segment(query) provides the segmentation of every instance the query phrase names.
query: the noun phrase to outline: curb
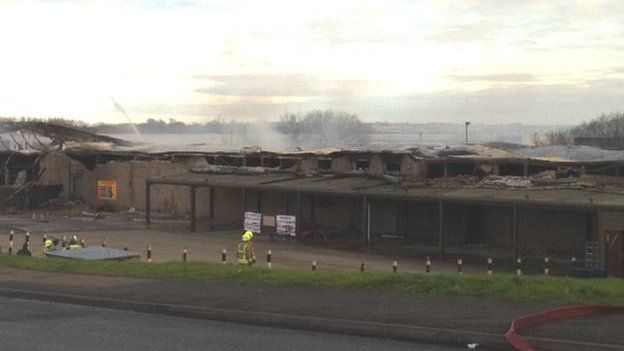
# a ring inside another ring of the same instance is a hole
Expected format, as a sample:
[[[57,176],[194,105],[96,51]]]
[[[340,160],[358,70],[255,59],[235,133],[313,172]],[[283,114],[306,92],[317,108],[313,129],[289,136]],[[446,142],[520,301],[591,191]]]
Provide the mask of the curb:
[[[409,341],[464,346],[468,343],[477,342],[483,349],[502,350],[514,350],[503,334],[421,326],[342,319],[334,319],[277,313],[246,311],[201,307],[186,305],[145,302],[60,293],[50,293],[33,290],[0,288],[0,296],[23,299],[44,301],[94,307],[187,318],[210,320],[253,325],[352,335]],[[624,350],[624,346],[527,336],[524,338],[540,349],[565,351],[596,350],[607,351]]]
[[[201,319],[273,327],[363,336],[371,337],[452,345],[465,345],[472,342],[478,342],[482,348],[500,350],[512,350],[503,334],[417,326],[342,319],[334,319],[276,313],[245,311],[226,309],[219,309],[184,305],[155,303],[58,293],[49,293],[31,290],[0,288],[0,295],[11,298],[45,301],[103,308],[153,314],[159,314],[178,317]]]
[[[586,305],[584,306],[569,306],[551,309],[543,312],[531,315],[519,317],[512,321],[510,328],[505,334],[506,339],[518,350],[529,351],[535,351],[538,349],[561,349],[562,340],[554,340],[560,342],[553,344],[553,340],[548,338],[530,337],[521,336],[518,332],[523,329],[529,327],[555,321],[591,316],[624,313],[624,306],[592,305]],[[564,350],[570,349],[577,350],[624,350],[624,345],[605,344],[586,342],[574,342],[574,345],[569,345]]]

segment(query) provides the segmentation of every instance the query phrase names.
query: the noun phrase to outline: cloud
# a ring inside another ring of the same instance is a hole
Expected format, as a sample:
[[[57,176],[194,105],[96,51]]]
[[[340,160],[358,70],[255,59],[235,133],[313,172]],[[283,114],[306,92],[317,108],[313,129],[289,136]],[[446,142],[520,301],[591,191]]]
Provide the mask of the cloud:
[[[582,85],[545,85],[529,84],[497,86],[474,92],[469,92],[454,90],[430,94],[423,94],[375,99],[375,104],[367,104],[367,114],[384,117],[389,120],[410,120],[421,122],[469,120],[485,123],[507,123],[516,122],[542,124],[571,124],[592,118],[605,112],[620,111],[624,110],[624,80],[605,79],[586,82]]]
[[[248,97],[307,97],[314,98],[328,95],[339,96],[351,96],[363,94],[368,90],[368,82],[363,80],[332,80],[320,78],[312,74],[292,73],[263,73],[257,74],[211,75],[198,75],[194,78],[212,85],[196,89],[195,92],[203,94]]]
[[[533,74],[525,73],[510,73],[506,74],[491,74],[469,75],[456,74],[447,76],[447,78],[457,82],[473,82],[477,81],[484,82],[532,82],[537,80]]]
[[[396,44],[400,44],[408,42],[413,39],[414,33],[410,33],[406,26],[402,26],[400,30],[395,29],[383,28],[383,24],[378,23],[372,24],[371,19],[364,16],[361,19],[356,16],[354,20],[351,16],[348,21],[346,18],[335,18],[315,19],[306,23],[305,28],[313,40],[326,46],[334,47],[349,44],[370,44],[375,45]],[[393,17],[398,21],[400,18]]]
[[[169,117],[178,118],[175,116],[197,120],[210,120],[216,118],[251,121],[275,120],[282,114],[287,111],[301,111],[305,110],[306,105],[302,103],[291,102],[272,102],[267,100],[259,99],[245,98],[235,102],[229,101],[222,101],[179,104],[173,103],[169,104],[161,103],[144,104],[131,107],[133,112],[144,115],[148,115],[156,118]]]
[[[491,21],[481,21],[469,24],[451,24],[435,25],[430,28],[425,38],[431,41],[439,43],[463,43],[479,41],[487,41],[492,40],[496,31],[497,32],[498,22],[489,20]]]
[[[571,124],[575,124],[602,114],[617,111],[624,111],[624,79],[598,79],[584,82],[580,85],[563,85],[520,84],[496,86],[478,91],[470,92],[458,90],[451,90],[434,93],[397,96],[350,97],[325,95],[313,100],[293,102],[274,101],[260,97],[244,96],[234,100],[216,100],[193,104],[149,104],[131,107],[133,112],[171,117],[182,116],[190,116],[196,119],[210,119],[219,116],[226,119],[249,120],[274,120],[286,112],[304,112],[316,109],[334,109],[356,114],[366,121],[386,121],[423,123],[436,122],[454,122],[468,120],[478,123]]]

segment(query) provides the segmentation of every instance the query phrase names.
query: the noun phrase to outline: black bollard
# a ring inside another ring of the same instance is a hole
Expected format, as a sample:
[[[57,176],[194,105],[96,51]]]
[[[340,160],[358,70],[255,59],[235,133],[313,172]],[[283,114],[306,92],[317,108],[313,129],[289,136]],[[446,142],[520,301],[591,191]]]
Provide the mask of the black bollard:
[[[430,257],[426,257],[426,273],[430,273],[431,271],[431,261]]]
[[[183,262],[187,262],[187,250],[185,246],[183,249],[183,253],[182,258],[183,258]]]
[[[152,262],[152,250],[151,245],[147,247],[147,262],[150,263]]]
[[[522,274],[522,260],[519,256],[516,261],[516,274],[517,276],[521,276]]]
[[[392,267],[393,273],[397,273],[398,271],[398,263],[397,261],[393,261],[393,263]]]
[[[226,264],[227,260],[226,257],[227,253],[226,249],[223,249],[221,255],[221,260],[223,264]]]
[[[9,247],[8,251],[9,255],[12,255],[13,248],[14,242],[14,231],[12,230],[10,231],[9,242]]]
[[[544,259],[544,275],[549,275],[550,269],[550,265],[549,258],[547,255]]]
[[[492,258],[488,258],[487,261],[487,274],[490,275],[493,273],[493,262]]]
[[[457,263],[457,271],[459,275],[463,275],[463,260],[460,258],[458,258]]]
[[[317,266],[317,262],[315,261],[313,261],[312,264],[312,270],[313,272],[316,271]]]
[[[272,251],[270,248],[267,252],[266,260],[267,266],[267,268],[271,269],[272,267]]]

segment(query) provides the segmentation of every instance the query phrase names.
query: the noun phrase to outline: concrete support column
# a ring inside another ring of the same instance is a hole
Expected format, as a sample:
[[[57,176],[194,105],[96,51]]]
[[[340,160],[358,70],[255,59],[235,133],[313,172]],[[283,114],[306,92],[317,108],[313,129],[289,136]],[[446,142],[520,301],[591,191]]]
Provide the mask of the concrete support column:
[[[146,181],[145,186],[146,186],[145,191],[145,195],[146,197],[145,202],[146,222],[149,226],[150,222],[150,193],[151,183],[148,181]]]
[[[370,221],[369,217],[370,211],[369,201],[367,197],[363,195],[362,199],[361,218],[361,235],[362,241],[368,245],[370,244]]]
[[[525,160],[523,163],[523,174],[525,177],[529,176],[529,165],[528,160]]]
[[[242,189],[242,200],[241,198],[242,204],[242,210],[240,226],[243,227],[244,225],[244,213],[246,212],[247,206],[246,208],[247,200],[247,189],[243,188]]]
[[[402,224],[401,222],[402,218],[402,201],[398,200],[395,202],[396,206],[396,224],[395,222],[396,230],[396,234],[397,236],[401,236]]]
[[[314,223],[315,219],[315,212],[316,196],[314,195],[310,195],[310,219],[311,223]]]
[[[196,231],[196,187],[194,186],[190,186],[190,218],[191,216],[190,221],[191,231],[194,232]]]
[[[600,264],[600,268],[604,269],[607,268],[607,261],[606,238],[606,234],[605,230],[602,225],[601,213],[600,209],[595,211],[596,222],[594,225],[596,229],[596,240],[599,246]],[[592,211],[589,215],[591,216]]]
[[[512,205],[512,226],[511,230],[512,234],[512,251],[515,263],[518,257],[518,246],[517,225],[517,207],[514,203],[514,205]]]
[[[302,196],[300,191],[297,191],[296,204],[296,231],[297,237],[301,232],[301,227],[302,219],[301,221],[302,213],[301,196]]]
[[[214,231],[214,194],[215,190],[213,187],[209,187],[209,213],[210,229]]]
[[[444,247],[444,240],[443,236],[444,228],[443,223],[444,225],[444,208],[442,200],[439,200],[438,203],[438,236],[439,252],[441,256],[444,255],[445,248]]]
[[[210,187],[209,190],[209,219],[214,219],[214,188]]]

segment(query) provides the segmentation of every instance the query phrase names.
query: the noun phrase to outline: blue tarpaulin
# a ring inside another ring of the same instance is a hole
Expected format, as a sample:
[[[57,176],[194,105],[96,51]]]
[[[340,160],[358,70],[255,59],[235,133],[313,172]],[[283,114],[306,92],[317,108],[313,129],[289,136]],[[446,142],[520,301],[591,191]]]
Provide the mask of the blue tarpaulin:
[[[46,252],[47,256],[72,259],[95,260],[121,260],[141,257],[139,253],[121,250],[98,246],[88,246],[90,247],[67,250],[59,250]]]

